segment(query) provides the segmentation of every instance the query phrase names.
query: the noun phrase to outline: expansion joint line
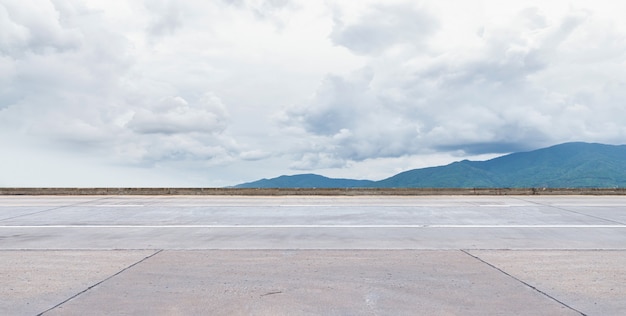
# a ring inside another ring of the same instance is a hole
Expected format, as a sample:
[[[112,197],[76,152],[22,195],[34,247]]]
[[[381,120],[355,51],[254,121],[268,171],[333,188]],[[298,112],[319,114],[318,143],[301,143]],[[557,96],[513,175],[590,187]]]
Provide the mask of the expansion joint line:
[[[51,208],[26,214],[22,214],[11,217],[0,219],[0,222],[3,221],[15,219],[17,218],[29,216],[38,214],[52,211],[57,210],[64,208],[77,206],[82,204],[89,203],[96,201],[100,201],[102,200],[109,199],[109,197],[103,197],[105,198],[100,198],[93,200],[86,201],[74,203],[75,204],[65,205],[59,206]]]
[[[132,264],[112,275],[90,286],[84,290],[74,295],[54,306],[36,315],[39,316],[43,315],[46,313],[62,305],[75,298],[97,286],[119,275],[129,269],[149,259],[162,252],[163,250],[162,248],[154,253]]]
[[[517,281],[528,287],[545,296],[554,301],[583,316],[587,316],[586,314],[570,306],[556,298],[543,291],[532,285],[512,275],[492,264],[468,252],[467,250],[461,249],[460,251],[487,265],[492,268]]]
[[[517,199],[526,202],[538,205],[552,208],[572,213],[589,217],[605,221],[612,222],[618,224],[625,225],[626,223],[601,217],[588,214],[571,210],[565,208],[547,204],[531,201],[516,197],[515,199]]]

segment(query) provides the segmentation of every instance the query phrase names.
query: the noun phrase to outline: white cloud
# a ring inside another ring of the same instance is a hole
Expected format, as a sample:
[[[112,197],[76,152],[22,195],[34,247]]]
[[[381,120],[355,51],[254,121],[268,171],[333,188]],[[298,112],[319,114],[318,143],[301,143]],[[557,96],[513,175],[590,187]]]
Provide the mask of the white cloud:
[[[182,8],[179,5],[179,1],[164,0],[162,1],[146,1],[145,4],[147,9],[153,13],[150,23],[148,27],[148,31],[151,35],[156,36],[172,35],[177,29],[181,27],[183,23],[184,15]]]
[[[247,161],[255,161],[264,159],[268,158],[272,155],[271,154],[265,151],[261,150],[252,150],[248,151],[245,151],[240,153],[239,157],[244,160]]]
[[[447,34],[449,30],[433,31],[416,41],[410,33],[402,33],[406,26],[401,23],[381,26],[389,10],[379,10],[382,14],[376,18],[370,10],[356,18],[356,28],[364,31],[393,33],[397,38],[385,37],[389,42],[381,43],[376,35],[358,37],[377,49],[367,50],[346,40],[346,45],[360,53],[372,55],[367,70],[347,76],[332,76],[324,81],[310,102],[287,109],[280,117],[301,138],[309,138],[311,143],[299,157],[296,167],[312,169],[334,166],[344,166],[369,159],[399,157],[438,151],[463,150],[466,154],[503,153],[573,140],[600,141],[614,143],[626,136],[618,118],[609,116],[626,111],[618,101],[624,94],[618,87],[626,83],[623,72],[617,75],[603,66],[610,64],[613,69],[624,63],[623,40],[610,41],[596,33],[600,29],[610,30],[612,39],[624,38],[607,25],[597,25],[603,21],[590,10],[569,9],[555,17],[545,16],[541,9],[518,7],[507,22],[472,21],[477,27],[478,33],[468,27],[466,36],[474,40],[441,44],[443,39],[463,36],[459,34]],[[415,43],[429,46],[423,49],[384,50],[397,42]],[[450,16],[444,16],[430,25],[446,25]],[[341,34],[348,27],[338,23],[333,34]],[[423,19],[422,14],[404,10],[418,19]],[[599,55],[614,56],[611,60],[596,57]],[[588,59],[581,64],[572,60]],[[402,20],[403,14],[392,13]]]
[[[0,128],[2,146],[30,156],[30,164],[46,165],[41,157],[85,163],[85,170],[104,169],[130,180],[131,170],[166,172],[172,184],[181,184],[179,176],[199,185],[225,185],[307,169],[345,177],[375,177],[409,168],[470,157],[490,157],[495,154],[576,140],[621,143],[626,135],[624,100],[626,96],[626,23],[621,16],[626,7],[616,1],[526,1],[518,3],[489,0],[474,2],[442,1],[295,1],[273,0],[202,1],[136,1],[0,0]],[[0,165],[16,179],[22,171],[34,186],[44,181],[18,164],[17,153],[11,159],[0,157]],[[66,183],[99,184],[98,180],[82,182],[78,173]],[[104,171],[96,172],[103,183],[112,183]],[[4,179],[2,185],[11,185],[18,180]]]
[[[336,20],[336,24],[330,37],[336,44],[344,46],[358,54],[372,54],[377,55],[397,45],[408,45],[413,47],[422,48],[426,39],[437,29],[437,20],[422,9],[414,7],[407,3],[400,4],[384,5],[375,4],[354,22],[344,22],[340,13]]]
[[[5,0],[0,5],[0,52],[16,57],[29,52],[38,53],[47,53],[72,49],[76,49],[80,43],[81,39],[80,33],[76,30],[67,27],[62,24],[59,13],[53,3],[44,0],[28,2],[18,1],[11,1]]]
[[[26,6],[13,3],[1,6],[11,8],[11,19],[28,31],[24,41],[8,43],[2,60],[9,76],[0,96],[0,120],[5,131],[46,140],[62,150],[96,156],[108,155],[111,163],[139,166],[153,166],[170,161],[186,161],[213,164],[227,161],[240,150],[232,137],[223,135],[228,125],[228,111],[219,98],[204,87],[189,90],[182,86],[160,83],[163,78],[146,76],[143,72],[146,53],[136,46],[142,42],[131,43],[128,38],[135,33],[124,33],[126,26],[136,26],[132,21],[125,25],[107,14],[124,18],[124,8],[103,12],[97,7],[82,7],[59,1],[41,1],[37,10],[29,11]],[[153,35],[145,34],[146,39]]]

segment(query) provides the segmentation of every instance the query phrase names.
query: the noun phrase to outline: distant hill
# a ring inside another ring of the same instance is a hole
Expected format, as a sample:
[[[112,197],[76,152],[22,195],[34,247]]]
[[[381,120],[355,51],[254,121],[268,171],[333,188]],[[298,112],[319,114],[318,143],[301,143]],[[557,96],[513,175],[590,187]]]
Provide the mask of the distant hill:
[[[244,188],[341,188],[354,187],[411,188],[521,188],[525,187],[568,188],[603,188],[626,187],[626,145],[610,145],[576,142],[562,144],[532,151],[511,154],[485,161],[462,161],[443,166],[409,170],[380,181],[334,179],[312,174],[288,176],[261,180],[236,186]]]
[[[256,181],[237,185],[236,188],[356,188],[369,187],[375,182],[368,180],[361,180],[343,179],[329,178],[314,174],[301,174],[289,176],[284,175],[276,178],[268,179],[263,179]]]

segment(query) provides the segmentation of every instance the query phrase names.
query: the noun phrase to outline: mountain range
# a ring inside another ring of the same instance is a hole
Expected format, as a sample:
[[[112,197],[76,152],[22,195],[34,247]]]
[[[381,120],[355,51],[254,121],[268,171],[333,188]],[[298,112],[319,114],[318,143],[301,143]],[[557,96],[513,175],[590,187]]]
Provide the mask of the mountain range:
[[[235,186],[237,188],[543,188],[615,188],[626,187],[626,145],[610,145],[594,143],[572,142],[526,152],[514,153],[484,161],[474,161],[464,160],[441,166],[409,170],[379,181],[328,178],[320,175],[312,174],[285,175],[270,179],[264,179]]]

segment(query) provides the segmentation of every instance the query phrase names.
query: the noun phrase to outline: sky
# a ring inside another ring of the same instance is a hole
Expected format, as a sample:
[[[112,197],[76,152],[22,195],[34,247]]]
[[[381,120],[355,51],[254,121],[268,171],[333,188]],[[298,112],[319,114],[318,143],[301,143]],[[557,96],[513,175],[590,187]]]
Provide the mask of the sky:
[[[610,0],[559,1],[443,0],[429,1],[179,0],[0,0],[0,187],[222,187],[285,174],[315,173],[331,177],[378,180],[406,170],[446,164],[463,159],[484,160],[513,152],[530,150],[571,141],[625,144],[626,133],[626,2]]]

